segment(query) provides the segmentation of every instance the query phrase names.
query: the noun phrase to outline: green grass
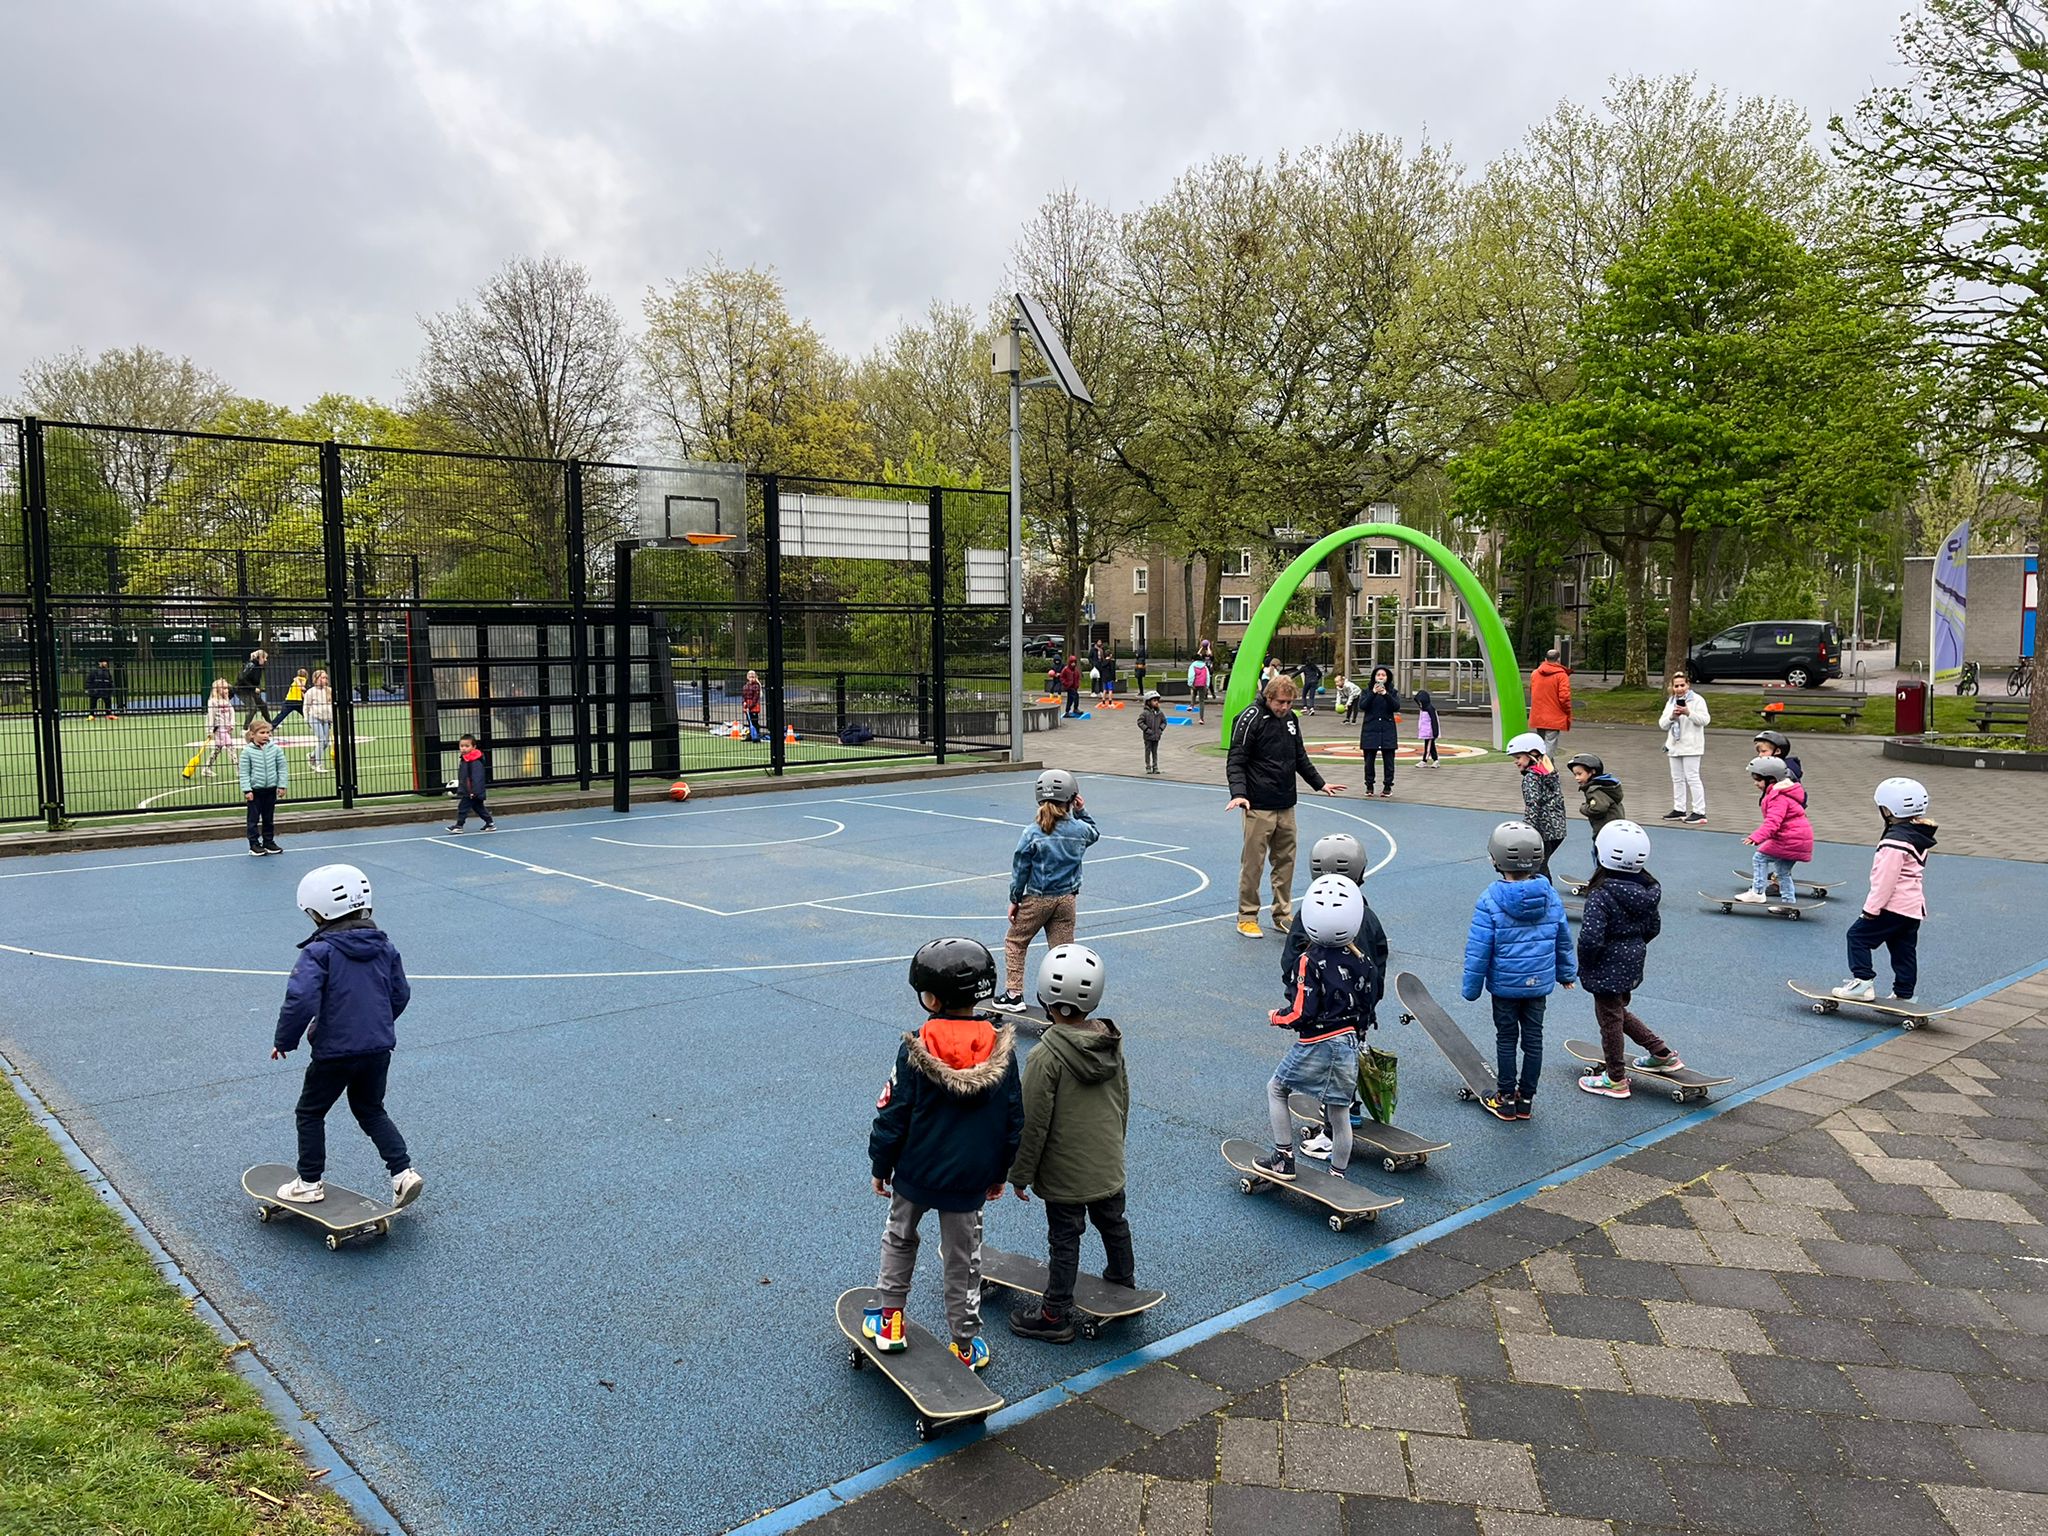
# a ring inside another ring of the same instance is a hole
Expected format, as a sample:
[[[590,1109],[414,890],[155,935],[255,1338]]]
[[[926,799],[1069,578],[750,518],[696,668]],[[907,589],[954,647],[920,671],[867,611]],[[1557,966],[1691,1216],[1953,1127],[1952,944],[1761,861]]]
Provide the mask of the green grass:
[[[228,1367],[220,1340],[159,1275],[119,1219],[85,1186],[11,1091],[0,1090],[0,1532],[61,1536],[175,1532],[182,1536],[233,1536],[258,1531],[296,1536],[358,1536],[362,1529],[343,1502],[311,1480],[311,1470],[251,1386]]]
[[[1574,723],[1613,723],[1654,725],[1667,695],[1662,688],[1585,689],[1573,695]],[[1763,705],[1776,699],[1799,705],[1824,705],[1844,696],[1834,689],[1718,691],[1704,690],[1715,728],[1764,728]],[[1869,695],[1858,722],[1850,726],[1833,717],[1796,717],[1782,726],[1787,735],[1891,735],[1895,729],[1895,701],[1891,693]],[[1937,693],[1933,700],[1932,730],[1947,733],[1969,733],[1972,729],[1972,715],[1978,700]]]

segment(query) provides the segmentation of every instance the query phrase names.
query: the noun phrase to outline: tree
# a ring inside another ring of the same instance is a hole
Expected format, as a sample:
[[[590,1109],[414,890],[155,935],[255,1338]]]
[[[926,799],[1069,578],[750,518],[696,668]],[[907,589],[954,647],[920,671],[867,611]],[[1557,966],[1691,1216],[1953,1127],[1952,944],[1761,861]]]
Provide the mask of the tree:
[[[1837,118],[1831,123],[1841,153],[1875,199],[1884,225],[1898,233],[1913,274],[1925,285],[1922,322],[1944,349],[1951,439],[1965,453],[1988,446],[2017,449],[2031,461],[2033,490],[2029,534],[2037,549],[2048,526],[2048,148],[2048,11],[2039,0],[1928,0],[1924,12],[1905,21],[1898,43],[1911,77],[1906,84],[1876,90],[1859,105],[1852,126]],[[2026,735],[2030,746],[2048,749],[2048,687],[2034,686]]]
[[[409,380],[410,408],[431,440],[444,447],[539,461],[609,460],[629,447],[635,420],[631,395],[631,354],[617,313],[583,267],[554,257],[513,259],[484,283],[471,302],[422,321],[425,349]],[[482,562],[498,566],[496,585],[504,595],[566,596],[568,560],[565,499],[559,462],[473,465],[468,505],[456,507],[450,529]]]
[[[977,316],[966,306],[933,302],[922,322],[905,324],[861,362],[851,378],[852,390],[878,457],[897,464],[920,459],[942,466],[946,477],[980,475],[990,482],[1007,480],[1007,393],[1005,381],[990,368],[993,343],[1007,329],[1003,316]]]

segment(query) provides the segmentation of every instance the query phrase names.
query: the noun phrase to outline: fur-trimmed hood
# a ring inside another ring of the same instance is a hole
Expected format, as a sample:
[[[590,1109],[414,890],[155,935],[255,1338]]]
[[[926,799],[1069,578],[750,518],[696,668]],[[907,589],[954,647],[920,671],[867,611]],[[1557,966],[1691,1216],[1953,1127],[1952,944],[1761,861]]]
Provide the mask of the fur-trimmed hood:
[[[967,1020],[933,1019],[921,1030],[903,1035],[910,1065],[937,1085],[956,1095],[968,1096],[983,1092],[999,1084],[1009,1069],[1015,1050],[1016,1031],[1013,1025],[996,1026],[980,1018]],[[971,1064],[957,1065],[945,1058],[965,1056]],[[933,1026],[955,1026],[948,1030],[935,1031]],[[980,1026],[978,1031],[960,1026]]]

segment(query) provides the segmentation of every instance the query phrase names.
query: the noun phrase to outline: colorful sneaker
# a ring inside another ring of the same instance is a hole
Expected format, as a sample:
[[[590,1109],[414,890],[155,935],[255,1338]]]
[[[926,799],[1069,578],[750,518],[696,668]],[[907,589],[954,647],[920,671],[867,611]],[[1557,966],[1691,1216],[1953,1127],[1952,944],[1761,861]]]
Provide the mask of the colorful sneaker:
[[[1732,898],[1737,902],[1743,904],[1766,904],[1770,898],[1763,892],[1752,889],[1741,893]]]
[[[1266,1157],[1255,1161],[1254,1165],[1264,1176],[1281,1181],[1294,1181],[1297,1176],[1295,1160],[1291,1151],[1277,1149]]]
[[[1033,1301],[1015,1309],[1009,1314],[1008,1323],[1011,1332],[1017,1336],[1058,1344],[1071,1343],[1076,1336],[1076,1326],[1070,1316],[1058,1316],[1047,1311],[1041,1302]]]
[[[956,1341],[949,1346],[953,1355],[967,1365],[971,1370],[980,1371],[986,1368],[990,1362],[991,1354],[985,1339],[978,1335],[963,1344]]]
[[[1247,919],[1240,921],[1237,925],[1237,931],[1243,936],[1250,938],[1263,938],[1263,931],[1256,919]]]
[[[1831,990],[1831,996],[1848,1000],[1875,1000],[1875,980],[1851,977]]]
[[[320,1181],[306,1181],[296,1177],[277,1191],[278,1198],[296,1203],[316,1203],[324,1199],[324,1184]]]
[[[1299,1148],[1300,1153],[1306,1157],[1321,1160],[1328,1160],[1333,1147],[1333,1139],[1321,1129],[1307,1132],[1302,1138]]]
[[[1016,992],[1004,992],[996,995],[991,1001],[990,1006],[996,1011],[1008,1014],[1022,1013],[1026,1005],[1021,994]]]
[[[1516,1100],[1512,1094],[1503,1095],[1497,1093],[1484,1096],[1479,1101],[1482,1107],[1499,1119],[1506,1121],[1510,1121],[1516,1118]]]
[[[1626,1099],[1631,1096],[1632,1088],[1628,1078],[1617,1080],[1609,1077],[1604,1070],[1582,1076],[1577,1079],[1577,1086],[1586,1093],[1618,1099]]]
[[[907,1347],[902,1309],[877,1305],[864,1309],[862,1329],[864,1335],[873,1342],[877,1350],[884,1353],[904,1351]]]
[[[423,1178],[413,1169],[409,1167],[391,1175],[394,1205],[403,1208],[413,1202],[419,1195],[423,1187]]]
[[[1636,1069],[1646,1071],[1670,1071],[1684,1068],[1684,1064],[1676,1052],[1667,1051],[1663,1053],[1649,1053],[1635,1059],[1633,1065]]]

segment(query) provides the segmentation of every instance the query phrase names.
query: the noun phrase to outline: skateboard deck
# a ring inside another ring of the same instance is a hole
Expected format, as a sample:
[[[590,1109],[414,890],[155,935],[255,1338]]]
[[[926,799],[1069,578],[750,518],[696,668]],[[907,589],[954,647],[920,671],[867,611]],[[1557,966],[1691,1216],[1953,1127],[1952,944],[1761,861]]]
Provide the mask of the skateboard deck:
[[[1106,1323],[1148,1311],[1165,1298],[1165,1291],[1135,1289],[1114,1285],[1092,1274],[1077,1274],[1073,1294],[1073,1307],[1080,1315],[1079,1330],[1085,1338],[1096,1338]],[[1042,1298],[1049,1280],[1047,1265],[1027,1257],[993,1248],[983,1248],[981,1264],[984,1294],[991,1285]]]
[[[1647,1079],[1660,1084],[1674,1101],[1682,1104],[1692,1100],[1706,1101],[1709,1097],[1709,1089],[1734,1081],[1731,1077],[1706,1075],[1686,1066],[1664,1071],[1629,1064],[1628,1072],[1631,1079]],[[1564,1042],[1566,1051],[1580,1061],[1595,1065],[1605,1065],[1604,1052],[1597,1043],[1568,1039]]]
[[[1405,1171],[1426,1164],[1430,1154],[1448,1149],[1451,1143],[1433,1140],[1368,1117],[1352,1127],[1354,1145],[1367,1147],[1381,1155],[1384,1170],[1391,1173]],[[1297,1119],[1307,1125],[1321,1127],[1323,1106],[1315,1098],[1297,1091],[1289,1096],[1290,1109]]]
[[[1246,1194],[1258,1193],[1268,1187],[1279,1188],[1304,1196],[1329,1209],[1328,1226],[1339,1233],[1355,1222],[1374,1222],[1379,1212],[1404,1202],[1402,1197],[1382,1196],[1344,1177],[1334,1175],[1319,1165],[1300,1171],[1295,1181],[1277,1180],[1255,1166],[1258,1159],[1269,1154],[1271,1148],[1249,1140],[1233,1139],[1221,1143],[1223,1160],[1240,1174],[1239,1188]]]
[[[259,1220],[268,1222],[284,1211],[326,1229],[326,1248],[337,1251],[344,1242],[370,1233],[389,1234],[391,1218],[404,1208],[387,1199],[377,1199],[326,1181],[326,1199],[308,1205],[279,1199],[276,1191],[297,1177],[294,1166],[263,1163],[247,1169],[241,1178],[244,1191],[256,1201]]]
[[[1833,888],[1841,881],[1817,882],[1795,876],[1795,889],[1801,896],[1809,896],[1816,900],[1827,900]],[[1752,872],[1747,870],[1738,870],[1733,873],[1746,882],[1753,880]]]
[[[1419,1022],[1462,1078],[1459,1099],[1477,1102],[1496,1090],[1495,1071],[1482,1057],[1469,1038],[1427,990],[1426,985],[1413,973],[1404,971],[1397,974],[1393,988],[1402,1007],[1401,1023]]]
[[[1788,982],[1789,989],[1810,1001],[1811,1011],[1817,1014],[1832,1014],[1846,1006],[1870,1011],[1896,1021],[1903,1029],[1915,1029],[1932,1019],[1955,1011],[1954,1006],[1940,1007],[1921,1007],[1875,999],[1851,999],[1837,998],[1827,991],[1810,989],[1795,982]]]
[[[1739,902],[1734,895],[1725,895],[1703,892],[1699,895],[1712,907],[1716,907],[1725,913],[1761,913],[1782,919],[1799,920],[1808,912],[1820,910],[1821,903],[1785,903],[1781,901],[1771,901],[1760,904]]]
[[[842,1292],[836,1304],[836,1322],[848,1341],[847,1362],[856,1371],[873,1364],[905,1395],[916,1412],[917,1437],[924,1441],[954,1425],[979,1422],[1004,1406],[1005,1400],[991,1390],[977,1373],[952,1354],[947,1344],[905,1316],[906,1350],[883,1353],[862,1332],[863,1313],[874,1294],[870,1288]]]

